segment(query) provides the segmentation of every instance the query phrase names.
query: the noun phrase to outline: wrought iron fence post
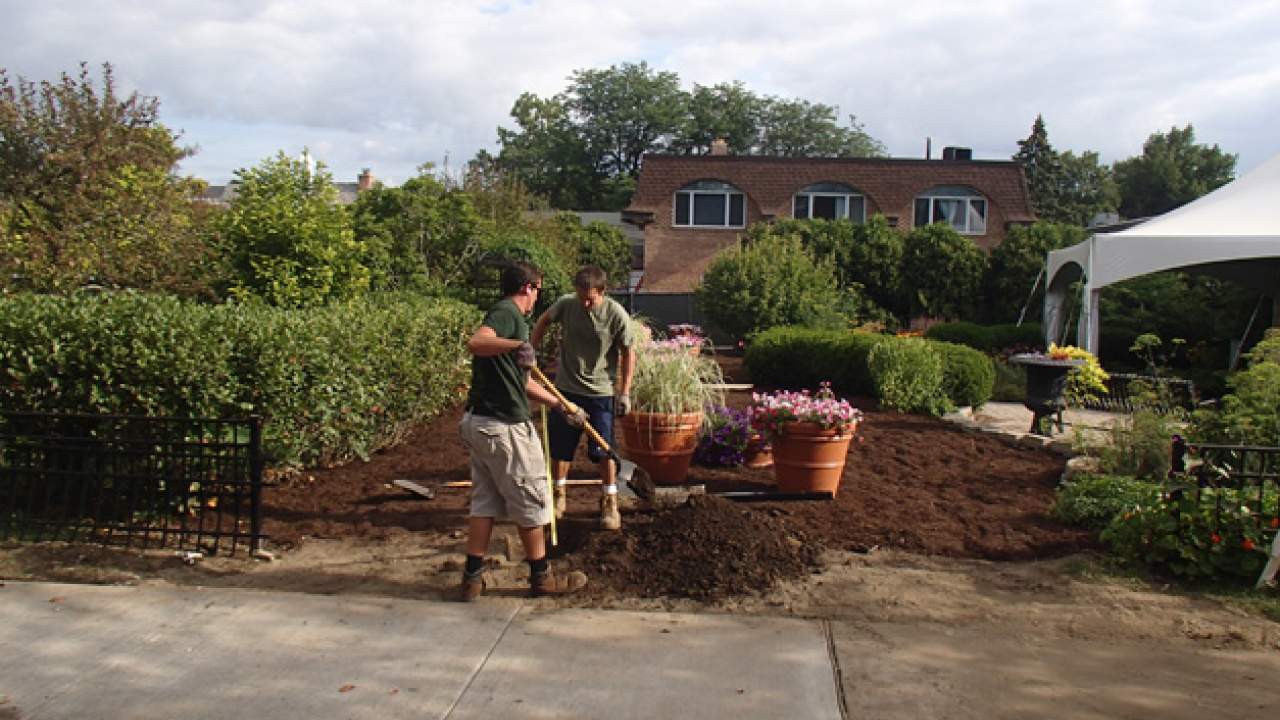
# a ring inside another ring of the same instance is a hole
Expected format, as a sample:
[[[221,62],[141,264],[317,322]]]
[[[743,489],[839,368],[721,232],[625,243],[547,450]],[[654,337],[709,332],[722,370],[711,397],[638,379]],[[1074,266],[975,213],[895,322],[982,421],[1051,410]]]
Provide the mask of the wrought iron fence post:
[[[250,551],[251,555],[262,550],[262,505],[261,501],[263,468],[262,447],[262,429],[263,421],[261,416],[250,416],[250,422],[251,428],[250,451],[251,515],[250,521],[251,529]]]

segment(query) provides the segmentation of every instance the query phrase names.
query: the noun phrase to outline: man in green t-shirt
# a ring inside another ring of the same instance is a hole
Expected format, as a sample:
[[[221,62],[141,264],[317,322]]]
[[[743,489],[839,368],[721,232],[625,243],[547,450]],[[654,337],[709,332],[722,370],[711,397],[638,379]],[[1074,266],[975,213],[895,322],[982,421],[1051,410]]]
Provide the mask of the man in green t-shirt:
[[[610,444],[614,444],[613,419],[630,411],[630,390],[635,361],[629,314],[619,303],[606,295],[607,277],[598,266],[584,266],[574,277],[574,294],[560,297],[536,322],[530,343],[538,348],[551,323],[560,323],[562,331],[560,352],[556,370],[555,385],[569,401],[585,410],[592,427]],[[555,484],[555,510],[557,517],[564,515],[567,498],[567,475],[583,431],[555,416],[549,423],[549,440]],[[621,522],[617,499],[616,468],[608,455],[593,440],[588,445],[588,457],[599,465],[603,486],[600,508],[600,528],[619,531]]]
[[[530,400],[559,409],[573,426],[581,427],[586,418],[581,409],[560,403],[553,394],[529,378],[529,369],[536,361],[525,316],[533,309],[541,287],[542,273],[530,263],[516,263],[504,269],[500,280],[504,297],[489,310],[483,322],[466,344],[473,357],[471,386],[459,432],[469,450],[472,487],[466,562],[460,593],[463,601],[474,601],[484,592],[483,566],[495,518],[506,516],[517,525],[530,568],[530,593],[535,596],[571,592],[584,586],[588,580],[581,571],[558,577],[549,571],[543,526],[550,522],[545,458],[530,415]]]

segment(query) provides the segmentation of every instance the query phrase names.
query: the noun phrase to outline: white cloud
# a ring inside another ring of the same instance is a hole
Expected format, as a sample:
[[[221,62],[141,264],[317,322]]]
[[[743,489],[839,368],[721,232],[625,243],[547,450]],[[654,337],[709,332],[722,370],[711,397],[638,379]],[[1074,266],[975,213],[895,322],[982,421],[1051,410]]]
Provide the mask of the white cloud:
[[[1280,46],[1271,36],[1280,23],[1280,6],[1164,2],[972,2],[961,4],[881,0],[712,3],[664,0],[622,6],[585,0],[503,1],[480,4],[439,2],[161,2],[1,2],[0,44],[10,73],[48,80],[82,60],[113,63],[122,86],[160,97],[164,122],[187,130],[186,141],[202,147],[184,168],[218,183],[281,148],[294,155],[306,144],[343,179],[366,167],[392,181],[404,180],[423,161],[460,163],[483,147],[492,148],[513,101],[524,90],[546,95],[562,90],[572,70],[646,59],[656,68],[678,72],[685,86],[742,79],[752,91],[824,102],[856,115],[895,155],[920,156],[928,135],[937,149],[946,144],[972,146],[979,157],[1008,157],[1040,112],[1058,149],[1098,150],[1107,162],[1136,154],[1149,133],[1192,122],[1200,140],[1240,154],[1242,171],[1280,150],[1271,122],[1280,106]]]

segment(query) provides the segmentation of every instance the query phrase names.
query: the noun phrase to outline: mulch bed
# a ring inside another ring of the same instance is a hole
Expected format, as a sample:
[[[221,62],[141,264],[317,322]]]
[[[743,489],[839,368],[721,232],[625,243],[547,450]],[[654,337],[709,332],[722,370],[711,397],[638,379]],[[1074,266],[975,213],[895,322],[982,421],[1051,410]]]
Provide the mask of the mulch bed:
[[[664,512],[626,512],[622,534],[597,532],[591,527],[599,492],[591,487],[573,487],[557,553],[567,564],[587,569],[597,584],[634,597],[679,596],[707,599],[764,590],[779,580],[806,574],[822,548],[864,551],[885,546],[929,555],[996,560],[1023,560],[1056,557],[1096,547],[1092,533],[1055,522],[1047,516],[1065,460],[1048,451],[1012,446],[992,435],[967,432],[938,419],[881,411],[854,399],[866,414],[858,443],[853,444],[836,498],[831,501],[729,503],[716,497]],[[445,482],[467,479],[467,454],[456,433],[460,407],[411,434],[403,444],[375,455],[370,462],[305,473],[264,492],[265,530],[274,545],[288,547],[306,538],[384,537],[394,532],[421,532],[424,538],[448,538],[460,547],[459,531],[466,527],[467,489],[442,487]],[[693,467],[689,481],[705,484],[708,492],[771,489],[772,469]],[[436,497],[428,501],[390,484],[398,477],[435,489]],[[593,478],[596,472],[581,451],[570,477]],[[722,359],[730,381],[743,381],[739,360]],[[728,404],[745,406],[750,393],[732,393]]]

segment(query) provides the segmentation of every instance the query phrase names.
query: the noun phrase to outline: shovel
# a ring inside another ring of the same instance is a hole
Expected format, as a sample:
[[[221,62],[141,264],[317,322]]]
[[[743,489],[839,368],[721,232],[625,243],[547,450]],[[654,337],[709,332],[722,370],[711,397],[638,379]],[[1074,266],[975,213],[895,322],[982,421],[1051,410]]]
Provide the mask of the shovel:
[[[617,466],[616,482],[627,485],[640,498],[652,497],[653,483],[647,472],[634,463],[622,458],[610,444],[588,423],[584,423],[583,429],[593,441],[613,459]],[[555,386],[546,377],[539,368],[535,366],[530,368],[531,373],[536,381],[551,393],[571,412],[578,411],[577,406],[567,400]]]

